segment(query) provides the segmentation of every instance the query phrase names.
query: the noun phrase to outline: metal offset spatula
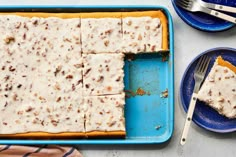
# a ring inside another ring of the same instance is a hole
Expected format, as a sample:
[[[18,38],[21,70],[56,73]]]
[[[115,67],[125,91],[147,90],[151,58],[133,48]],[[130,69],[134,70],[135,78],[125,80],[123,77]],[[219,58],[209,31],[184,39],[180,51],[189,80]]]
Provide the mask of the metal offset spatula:
[[[199,60],[194,71],[194,78],[195,82],[194,89],[190,102],[188,109],[187,115],[187,119],[186,117],[184,128],[181,139],[181,145],[184,145],[186,142],[187,137],[189,129],[192,119],[193,114],[195,107],[197,99],[197,95],[200,89],[200,87],[205,77],[206,71],[207,71],[210,60],[209,56],[203,55]]]

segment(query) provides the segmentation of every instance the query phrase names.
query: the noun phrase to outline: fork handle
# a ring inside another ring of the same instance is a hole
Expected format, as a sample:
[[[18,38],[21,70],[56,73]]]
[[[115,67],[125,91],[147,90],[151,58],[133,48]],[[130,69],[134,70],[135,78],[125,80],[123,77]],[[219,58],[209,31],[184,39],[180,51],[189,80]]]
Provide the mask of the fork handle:
[[[236,24],[236,18],[232,16],[222,13],[218,11],[213,10],[206,8],[203,10],[202,11],[211,15],[219,18],[233,23]]]
[[[234,7],[232,7],[223,5],[208,3],[206,3],[207,7],[210,8],[217,10],[229,12],[234,13],[236,13],[236,8]]]
[[[192,118],[195,107],[197,99],[197,94],[195,93],[193,93],[191,99],[188,110],[187,114],[187,118],[186,118],[184,127],[181,139],[180,144],[183,145],[186,143],[187,137],[189,130],[192,120]]]

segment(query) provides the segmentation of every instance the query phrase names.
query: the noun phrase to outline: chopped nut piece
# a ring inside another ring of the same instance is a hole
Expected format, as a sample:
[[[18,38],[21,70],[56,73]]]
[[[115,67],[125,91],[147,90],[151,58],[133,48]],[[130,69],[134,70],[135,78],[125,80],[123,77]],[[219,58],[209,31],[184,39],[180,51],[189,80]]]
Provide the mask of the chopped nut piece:
[[[55,71],[54,74],[56,77],[57,75],[60,71],[61,71],[62,67],[63,66],[58,66]]]
[[[56,102],[60,102],[61,101],[61,97],[58,97],[56,101]]]
[[[9,80],[10,76],[8,75],[7,75],[4,77],[5,81]]]
[[[23,87],[22,86],[22,84],[20,84],[16,87],[19,88]]]
[[[54,86],[54,89],[57,90],[61,90],[60,86],[57,82]]]
[[[212,91],[210,90],[209,89],[208,95],[211,96],[212,95]]]
[[[76,89],[74,84],[72,84],[72,91],[74,91]]]
[[[87,70],[84,74],[85,77],[91,70],[91,68],[87,69]]]
[[[109,122],[108,125],[110,127],[111,127],[116,124],[116,121],[111,121],[113,122]]]
[[[82,66],[81,64],[74,64],[74,67],[79,68],[83,67]]]
[[[219,102],[224,102],[224,98],[222,97],[220,97],[216,100]]]
[[[106,36],[107,34],[111,34],[112,32],[111,28],[110,30],[105,31]]]
[[[151,51],[155,51],[156,46],[154,44],[151,48]]]
[[[20,124],[20,120],[15,120],[15,123]]]
[[[5,102],[4,108],[5,107],[7,107],[8,103],[9,102]]]
[[[111,85],[110,87],[109,85],[107,88],[107,91],[111,91],[112,89]]]
[[[41,102],[46,102],[46,99],[40,96],[39,95],[39,100],[43,101]]]
[[[85,87],[88,88],[89,88],[89,84],[85,84]]]
[[[150,26],[145,26],[145,29],[148,30],[150,29]]]
[[[66,79],[73,79],[73,75],[68,75],[67,74]]]
[[[37,25],[38,24],[38,20],[34,20],[32,23],[34,24],[32,25]]]
[[[142,40],[142,35],[140,34],[139,33],[138,40]]]
[[[44,120],[42,120],[41,123],[42,126],[44,126]]]
[[[6,44],[10,44],[10,43],[15,41],[15,38],[11,36],[9,36],[4,39],[4,40]]]
[[[97,81],[98,82],[102,82],[104,79],[103,75],[102,77],[101,75]]]
[[[30,106],[29,105],[28,109],[25,110],[25,112],[29,112],[35,109],[33,108]]]
[[[17,22],[15,26],[15,28],[19,29],[21,25],[21,22]]]
[[[17,101],[17,99],[18,95],[16,94],[13,95],[13,100],[16,101]]]
[[[109,45],[109,41],[107,39],[105,42],[104,40],[104,45],[107,46]]]
[[[9,67],[9,71],[14,72],[16,69],[11,66]]]
[[[132,23],[132,21],[128,21],[127,24],[129,27]]]
[[[23,113],[23,111],[18,111],[17,113],[18,115],[22,115]]]

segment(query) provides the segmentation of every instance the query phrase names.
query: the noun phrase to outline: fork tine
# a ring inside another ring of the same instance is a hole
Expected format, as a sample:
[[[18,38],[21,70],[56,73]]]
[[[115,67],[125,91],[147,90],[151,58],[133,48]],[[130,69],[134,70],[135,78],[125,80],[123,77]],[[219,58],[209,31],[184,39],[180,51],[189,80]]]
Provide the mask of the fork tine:
[[[203,59],[204,56],[201,56],[198,60],[197,64],[195,68],[195,71],[199,71],[200,68],[202,63]]]
[[[192,0],[176,0],[186,5],[189,5],[191,1]]]
[[[187,10],[191,10],[191,8],[193,5],[193,0],[176,0],[176,4],[181,7]]]
[[[184,2],[186,1],[180,0],[176,0],[176,4],[181,7],[184,8],[188,8],[188,3]]]
[[[205,74],[206,70],[207,71],[209,63],[210,63],[210,58],[206,56],[205,64],[204,65],[202,73]]]
[[[204,55],[204,56],[201,68],[199,70],[200,73],[203,73],[204,72],[205,66],[208,60],[206,59],[208,59],[206,55]]]
[[[203,55],[202,57],[202,61],[198,70],[198,72],[202,72],[202,71],[204,67],[204,65],[206,61],[206,55]]]

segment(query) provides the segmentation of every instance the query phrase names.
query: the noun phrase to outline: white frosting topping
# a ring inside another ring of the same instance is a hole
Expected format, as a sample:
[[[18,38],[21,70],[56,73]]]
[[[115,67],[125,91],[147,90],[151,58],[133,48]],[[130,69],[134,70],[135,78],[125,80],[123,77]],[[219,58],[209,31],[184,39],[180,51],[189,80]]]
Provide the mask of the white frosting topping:
[[[84,66],[83,71],[83,94],[86,95],[96,95],[119,94],[123,92],[124,86],[123,80],[124,74],[123,68],[124,64],[124,55],[122,54],[87,54],[89,55],[83,54],[83,62]]]
[[[125,131],[124,110],[125,98],[125,94],[123,93],[119,95],[95,96],[97,97],[91,96],[85,97],[84,104],[85,102],[85,107],[86,127],[86,132],[95,131]]]
[[[123,80],[124,74],[123,68],[124,64],[124,56],[121,52],[127,53],[154,52],[161,50],[162,42],[162,25],[158,18],[145,17],[109,18],[89,18],[83,19],[77,18],[65,19],[50,17],[52,18],[41,18],[35,17],[31,18],[7,15],[8,16],[0,16],[0,82],[0,134],[24,133],[29,132],[36,132],[40,131],[53,133],[64,132],[85,132],[84,123],[86,124],[86,131],[92,131],[96,130],[105,131],[125,131],[123,110],[125,102],[125,96],[123,92],[124,86]],[[82,58],[82,50],[84,54]]]
[[[227,67],[222,66],[215,63],[203,84],[198,94],[198,99],[205,102],[210,106],[215,109],[221,114],[229,118],[236,118],[236,73]]]
[[[0,134],[17,133],[21,133],[34,131],[57,132],[65,132],[69,131],[84,132],[84,116],[81,103],[82,99],[82,80],[81,57],[80,28],[80,19],[40,18],[30,18],[14,16],[0,16],[0,59],[0,113]]]
[[[121,19],[119,18],[97,18],[99,19],[93,18],[83,18],[81,19],[82,43],[82,47],[83,53],[117,53],[121,52],[122,35],[121,26]]]
[[[125,53],[130,53],[149,52],[156,52],[162,49],[162,26],[159,18],[143,17],[127,17],[122,19],[123,23],[123,38],[122,51]]]

